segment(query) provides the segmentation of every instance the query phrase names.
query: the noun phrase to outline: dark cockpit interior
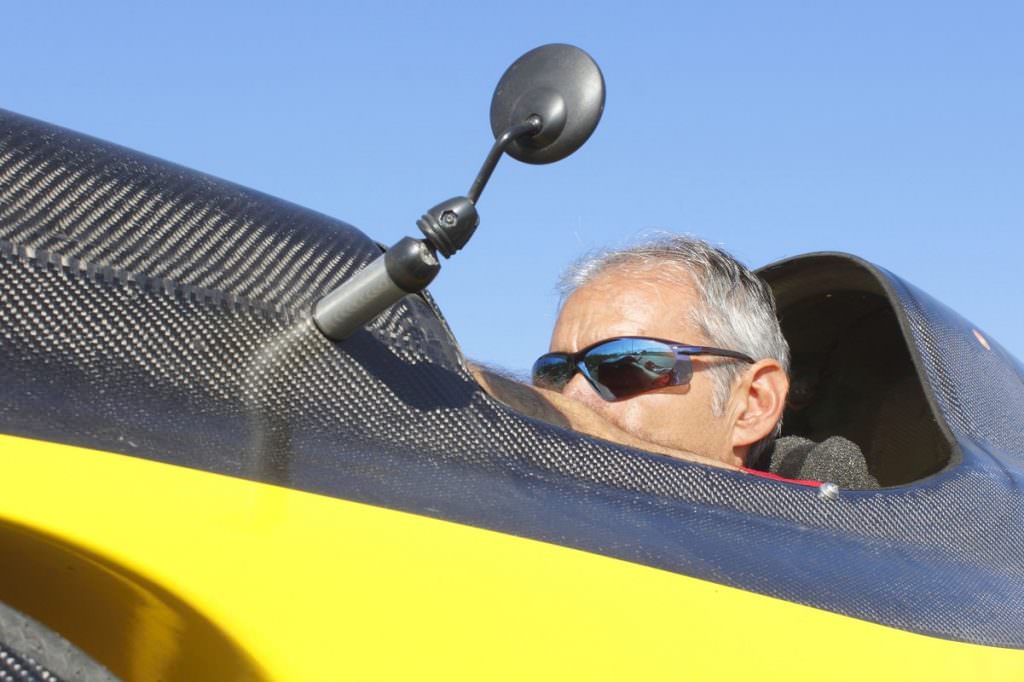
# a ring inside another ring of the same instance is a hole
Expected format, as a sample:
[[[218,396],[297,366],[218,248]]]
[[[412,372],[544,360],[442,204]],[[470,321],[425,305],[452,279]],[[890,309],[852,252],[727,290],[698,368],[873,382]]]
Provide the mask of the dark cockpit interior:
[[[951,460],[953,445],[940,428],[910,350],[910,345],[888,292],[870,266],[858,259],[840,254],[817,254],[792,259],[767,267],[760,272],[775,292],[782,329],[791,347],[791,390],[784,418],[783,435],[799,435],[817,442],[839,434],[861,447],[869,470],[882,486],[894,486],[917,480],[939,471]]]

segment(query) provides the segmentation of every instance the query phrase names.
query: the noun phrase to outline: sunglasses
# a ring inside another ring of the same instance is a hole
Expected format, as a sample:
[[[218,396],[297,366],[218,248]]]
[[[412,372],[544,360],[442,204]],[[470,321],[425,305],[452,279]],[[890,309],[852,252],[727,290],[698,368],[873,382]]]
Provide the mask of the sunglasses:
[[[537,387],[561,391],[577,372],[581,373],[600,396],[607,401],[621,400],[654,389],[689,384],[693,374],[692,355],[706,355],[730,358],[753,364],[755,360],[742,353],[717,348],[687,345],[665,340],[645,337],[617,337],[600,341],[574,353],[553,352],[543,355],[535,362],[532,372],[533,383]]]

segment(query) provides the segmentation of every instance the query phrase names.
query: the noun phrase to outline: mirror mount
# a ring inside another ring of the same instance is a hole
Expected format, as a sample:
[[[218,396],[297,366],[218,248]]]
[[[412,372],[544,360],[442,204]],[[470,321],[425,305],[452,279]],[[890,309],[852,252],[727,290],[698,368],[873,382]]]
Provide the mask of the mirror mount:
[[[495,141],[466,196],[454,197],[431,208],[416,222],[425,239],[406,237],[314,304],[312,318],[323,335],[340,342],[406,295],[420,292],[433,281],[440,269],[437,253],[449,258],[465,246],[480,223],[476,205],[504,152],[524,162],[539,164],[560,160],[577,149],[590,137],[599,120],[604,106],[604,83],[599,68],[585,52],[570,45],[555,44],[538,47],[519,58],[503,75],[492,98],[491,123]]]

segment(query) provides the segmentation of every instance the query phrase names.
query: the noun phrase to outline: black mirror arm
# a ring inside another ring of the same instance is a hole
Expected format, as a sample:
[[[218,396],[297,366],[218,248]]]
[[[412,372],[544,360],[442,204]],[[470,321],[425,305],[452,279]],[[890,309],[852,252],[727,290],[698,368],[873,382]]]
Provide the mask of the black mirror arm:
[[[425,239],[403,238],[384,253],[314,304],[311,318],[325,336],[337,341],[343,340],[406,295],[422,291],[436,276],[440,269],[437,251],[448,259],[465,245],[479,224],[479,218],[475,205],[502,155],[509,145],[521,137],[537,135],[543,128],[541,116],[531,115],[523,122],[512,126],[497,138],[470,189],[468,196],[452,198],[433,207],[416,222]]]
[[[533,114],[524,121],[509,128],[496,139],[473,183],[467,195],[468,199],[476,205],[482,192],[506,149],[511,143],[524,136],[534,136],[543,130],[543,121],[540,116]]]

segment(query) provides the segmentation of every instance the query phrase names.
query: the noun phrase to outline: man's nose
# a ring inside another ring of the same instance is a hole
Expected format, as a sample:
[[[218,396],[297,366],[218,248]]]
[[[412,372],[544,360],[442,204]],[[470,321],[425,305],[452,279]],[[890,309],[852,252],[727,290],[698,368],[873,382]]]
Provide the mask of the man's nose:
[[[583,375],[577,372],[573,377],[566,385],[562,392],[564,396],[582,403],[591,407],[598,406],[602,401],[599,395],[587,381]]]

